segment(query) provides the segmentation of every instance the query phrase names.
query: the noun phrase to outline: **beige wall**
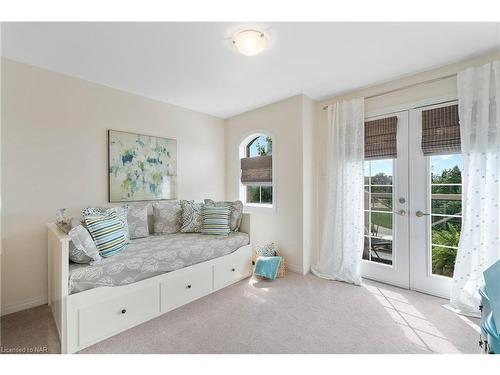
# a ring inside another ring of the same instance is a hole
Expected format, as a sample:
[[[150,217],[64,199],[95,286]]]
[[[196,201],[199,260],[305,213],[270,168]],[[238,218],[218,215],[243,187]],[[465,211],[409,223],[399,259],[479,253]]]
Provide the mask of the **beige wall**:
[[[2,304],[4,313],[46,302],[47,289],[46,222],[54,220],[55,209],[66,206],[70,213],[77,215],[82,208],[88,205],[107,205],[107,128],[175,138],[178,142],[178,197],[199,200],[204,198],[225,199],[225,136],[224,121],[217,118],[34,67],[4,59],[2,66],[2,188],[3,196],[2,227],[3,237],[2,282]]]
[[[286,258],[287,265],[292,269],[301,273],[303,269],[303,222],[302,218],[303,174],[302,163],[303,135],[303,109],[304,97],[300,95],[235,116],[226,120],[226,191],[228,199],[238,199],[239,191],[239,145],[244,138],[255,132],[264,131],[273,136],[273,154],[274,172],[273,181],[275,192],[274,201],[275,209],[264,208],[252,213],[252,243],[258,245],[270,242],[275,242],[280,250]]]
[[[303,208],[303,249],[302,272],[305,273],[309,272],[311,264],[316,260],[316,251],[318,244],[317,219],[317,173],[316,146],[316,137],[317,127],[315,102],[309,98],[303,96],[303,122],[302,126],[303,160],[303,200],[302,204]]]

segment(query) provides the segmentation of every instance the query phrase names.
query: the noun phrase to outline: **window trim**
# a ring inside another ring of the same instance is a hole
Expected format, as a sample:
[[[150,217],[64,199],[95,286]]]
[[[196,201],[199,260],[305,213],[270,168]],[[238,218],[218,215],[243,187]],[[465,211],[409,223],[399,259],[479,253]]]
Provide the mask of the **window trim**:
[[[238,176],[237,184],[238,197],[243,203],[243,208],[244,212],[265,212],[276,211],[276,201],[277,182],[275,165],[276,147],[276,136],[271,132],[264,129],[254,129],[244,134],[238,146],[238,163],[236,163],[237,171],[236,176]],[[250,142],[256,138],[261,136],[271,137],[272,141],[272,153],[273,157],[272,168],[273,179],[272,184],[272,204],[264,203],[246,203],[246,186],[242,184],[240,178],[241,172],[240,159],[247,157],[247,147]]]

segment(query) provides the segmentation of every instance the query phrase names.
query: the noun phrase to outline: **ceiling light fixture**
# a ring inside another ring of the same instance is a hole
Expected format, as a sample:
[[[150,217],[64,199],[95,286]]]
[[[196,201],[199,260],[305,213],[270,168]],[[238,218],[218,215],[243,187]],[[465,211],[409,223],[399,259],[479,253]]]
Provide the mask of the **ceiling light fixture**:
[[[248,56],[254,56],[264,51],[268,47],[268,42],[266,36],[263,32],[256,30],[251,30],[247,29],[239,32],[232,38],[232,43],[237,49],[241,54]]]

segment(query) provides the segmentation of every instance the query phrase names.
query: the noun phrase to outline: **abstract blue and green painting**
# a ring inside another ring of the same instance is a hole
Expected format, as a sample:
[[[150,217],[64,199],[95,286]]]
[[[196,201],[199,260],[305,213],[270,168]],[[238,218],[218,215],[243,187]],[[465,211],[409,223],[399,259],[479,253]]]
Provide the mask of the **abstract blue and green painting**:
[[[109,148],[109,202],[172,199],[176,199],[176,190],[177,162],[176,158],[177,150],[176,140],[173,139],[109,130],[108,134]]]

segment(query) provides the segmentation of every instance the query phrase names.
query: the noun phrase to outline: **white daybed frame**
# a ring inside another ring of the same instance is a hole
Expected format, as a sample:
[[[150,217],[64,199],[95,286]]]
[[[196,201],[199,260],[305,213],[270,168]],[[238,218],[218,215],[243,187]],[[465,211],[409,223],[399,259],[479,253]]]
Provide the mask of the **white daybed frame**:
[[[112,287],[100,287],[69,295],[68,290],[69,260],[69,248],[70,238],[53,223],[48,223],[48,303],[51,308],[58,330],[61,346],[61,353],[73,353],[183,305],[250,276],[252,272],[252,248],[250,244],[242,247],[231,254],[127,285]],[[250,235],[250,215],[244,213],[240,230]]]

